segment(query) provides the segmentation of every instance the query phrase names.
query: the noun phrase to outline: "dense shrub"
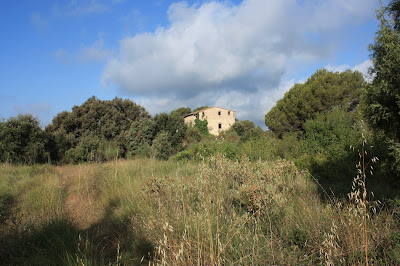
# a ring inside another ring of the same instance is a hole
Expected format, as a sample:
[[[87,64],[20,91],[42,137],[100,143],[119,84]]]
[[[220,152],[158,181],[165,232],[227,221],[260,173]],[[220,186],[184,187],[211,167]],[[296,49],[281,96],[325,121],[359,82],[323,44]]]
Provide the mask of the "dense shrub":
[[[172,152],[172,149],[171,144],[169,140],[169,136],[167,132],[163,131],[161,131],[156,137],[153,141],[151,148],[151,156],[158,159],[164,160],[168,160],[168,159]]]
[[[361,128],[354,117],[354,113],[349,113],[342,109],[334,108],[331,112],[317,114],[314,119],[308,120],[304,123],[304,128],[305,132],[301,139],[303,149],[304,153],[296,158],[299,161],[316,177],[320,179],[339,180],[347,179],[351,180],[355,173],[354,163],[358,158],[357,150],[361,148],[362,142]]]
[[[210,134],[208,130],[208,121],[205,119],[202,120],[197,117],[195,120],[195,125],[194,127],[198,129],[198,130],[202,136],[208,136]]]
[[[32,115],[20,115],[17,117],[12,117],[4,122],[0,122],[0,162],[6,162],[18,164],[28,164],[43,163],[48,161],[50,153],[49,143],[50,139],[40,127],[38,119],[33,117]]]
[[[150,118],[150,116],[144,108],[129,100],[123,100],[117,97],[111,101],[105,100],[100,100],[95,97],[91,97],[80,106],[74,106],[71,112],[64,111],[58,114],[53,120],[51,124],[46,127],[46,131],[53,137],[56,148],[54,153],[54,159],[63,162],[101,161],[110,156],[104,156],[104,143],[110,143],[119,148],[119,157],[125,157],[128,150],[127,136],[132,122]]]

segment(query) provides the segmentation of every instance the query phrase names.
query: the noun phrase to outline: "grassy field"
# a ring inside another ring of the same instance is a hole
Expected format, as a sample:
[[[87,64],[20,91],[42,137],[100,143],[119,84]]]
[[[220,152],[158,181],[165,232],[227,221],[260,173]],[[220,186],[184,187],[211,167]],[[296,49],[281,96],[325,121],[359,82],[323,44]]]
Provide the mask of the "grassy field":
[[[122,160],[101,164],[89,164],[58,166],[43,165],[37,166],[14,166],[6,164],[0,166],[0,261],[6,265],[128,265],[148,264],[191,265],[307,265],[311,264],[346,265],[400,265],[399,202],[382,203],[369,200],[369,192],[364,193],[364,179],[355,179],[353,188],[349,187],[350,198],[346,201],[333,198],[325,200],[314,180],[305,172],[300,171],[290,162],[282,160],[270,162],[251,162],[244,155],[240,160],[233,162],[221,156],[215,156],[201,162],[176,163],[172,161],[138,160]]]

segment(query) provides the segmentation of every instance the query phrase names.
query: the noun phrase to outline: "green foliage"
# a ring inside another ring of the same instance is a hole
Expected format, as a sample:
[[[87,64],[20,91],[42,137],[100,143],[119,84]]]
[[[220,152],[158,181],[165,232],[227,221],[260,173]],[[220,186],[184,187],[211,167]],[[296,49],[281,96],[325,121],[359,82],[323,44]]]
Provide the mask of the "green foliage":
[[[172,111],[171,114],[164,113],[158,114],[154,117],[155,125],[155,129],[156,135],[163,131],[168,132],[168,139],[170,143],[172,150],[171,152],[179,151],[182,147],[182,140],[184,139],[187,128],[184,122],[183,116],[180,113],[180,111]]]
[[[399,32],[400,28],[400,1],[398,0],[393,0],[391,1],[390,1],[387,8],[388,10],[389,15],[392,17],[394,24],[394,29],[398,30]]]
[[[353,116],[353,113],[349,113],[343,109],[335,108],[331,111],[326,113],[320,113],[316,115],[314,119],[308,120],[304,123],[304,128],[305,132],[301,142],[304,150],[304,154],[297,157],[297,161],[310,170],[311,173],[317,178],[339,181],[344,179],[351,180],[354,175],[355,170],[354,166],[351,162],[358,159],[357,148],[361,147],[362,141],[361,133],[359,129],[359,126]],[[355,150],[349,148],[354,146]]]
[[[192,111],[194,112],[204,109],[208,108],[208,106],[201,106],[196,108]]]
[[[132,122],[128,137],[129,146],[129,150],[132,155],[139,155],[137,154],[145,155],[149,149],[153,140],[155,136],[155,129],[156,125],[154,120],[149,118],[150,119],[144,119],[137,121]]]
[[[152,157],[162,160],[168,160],[168,159],[172,152],[171,142],[169,141],[169,137],[168,132],[162,131],[161,130],[153,141],[151,148],[151,153]]]
[[[0,122],[0,162],[7,162],[17,164],[28,164],[43,163],[47,161],[49,156],[47,144],[49,143],[48,137],[39,126],[38,120],[31,115],[20,115],[17,117],[11,117],[5,122]]]
[[[254,122],[246,120],[242,121],[238,121],[232,126],[233,130],[235,130],[240,137],[241,141],[245,142],[251,139],[261,137],[262,133],[263,135],[263,131],[260,126],[256,127],[255,126]]]
[[[286,159],[289,160],[294,160],[294,159],[299,157],[300,154],[302,154],[302,144],[299,140],[298,135],[296,132],[286,132],[282,135],[282,139],[275,139],[275,147],[276,155],[280,158]]]
[[[173,160],[179,162],[185,162],[190,161],[195,159],[195,156],[194,149],[188,149],[190,150],[185,150],[178,153],[173,157]]]
[[[93,161],[100,161],[110,157],[102,154],[105,145],[111,145],[119,149],[118,156],[125,157],[128,147],[126,136],[128,135],[132,122],[139,121],[142,119],[151,118],[145,109],[129,100],[123,100],[117,97],[111,101],[102,101],[93,96],[80,106],[74,106],[71,113],[64,111],[56,116],[46,130],[53,138],[56,149],[53,152],[54,159],[66,162]]]
[[[253,138],[244,142],[240,145],[240,148],[241,152],[247,155],[251,161],[263,160],[264,161],[272,161],[276,158],[277,158],[276,144],[277,140],[272,137],[265,136],[261,136],[263,137]]]
[[[209,131],[208,130],[208,121],[205,119],[199,119],[197,116],[195,120],[195,125],[194,127],[199,131],[202,136],[206,136],[210,135]]]
[[[378,12],[377,16],[380,23],[378,32],[376,34],[374,44],[370,45],[371,56],[373,63],[373,67],[369,70],[373,76],[372,83],[367,87],[364,99],[366,103],[365,112],[366,117],[377,135],[384,135],[387,148],[389,155],[389,163],[399,174],[400,170],[400,89],[400,21],[399,17],[400,11],[400,1],[394,0],[389,3],[388,7],[382,7]],[[386,15],[389,15],[389,19]]]
[[[281,138],[284,132],[302,132],[304,122],[308,119],[312,119],[317,113],[328,111],[337,106],[352,110],[358,105],[360,96],[361,90],[366,84],[360,72],[347,70],[341,73],[330,72],[323,69],[314,74],[303,84],[296,84],[285,94],[284,98],[278,101],[276,105],[265,115],[265,124]]]
[[[318,113],[315,118],[311,120],[307,120],[304,125],[305,133],[302,139],[307,140],[308,150],[314,154],[321,153],[325,153],[329,157],[336,160],[346,155],[350,146],[354,146],[357,147],[361,142],[361,134],[357,128],[356,121],[353,116],[353,113],[349,113],[342,109],[334,108],[333,110],[327,113]]]
[[[197,142],[201,141],[202,137],[200,132],[197,127],[188,127],[185,135],[185,139],[187,143]]]
[[[179,108],[175,110],[171,111],[170,115],[177,115],[181,117],[185,117],[184,116],[189,114],[191,113],[191,109],[187,107],[182,107],[180,108]]]

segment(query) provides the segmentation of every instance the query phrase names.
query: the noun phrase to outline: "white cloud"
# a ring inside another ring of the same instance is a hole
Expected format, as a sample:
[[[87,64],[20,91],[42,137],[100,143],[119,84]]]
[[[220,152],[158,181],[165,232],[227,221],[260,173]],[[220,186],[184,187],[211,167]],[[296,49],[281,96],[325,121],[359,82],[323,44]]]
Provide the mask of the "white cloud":
[[[349,65],[341,65],[337,66],[328,64],[325,68],[327,70],[333,72],[343,72],[351,68]]]
[[[140,34],[121,40],[119,54],[115,56],[107,63],[102,76],[102,85],[107,86],[116,86],[128,93],[141,96],[143,101],[159,110],[169,110],[173,107],[187,106],[194,107],[201,105],[219,105],[226,108],[237,109],[239,118],[261,121],[266,111],[270,109],[282,94],[293,81],[285,81],[287,74],[302,65],[331,57],[339,47],[341,34],[346,31],[350,24],[354,26],[374,16],[375,0],[285,1],[246,0],[238,5],[233,5],[226,1],[220,2],[211,1],[203,4],[195,4],[191,6],[184,2],[175,3],[170,6],[168,13],[170,24],[168,28],[159,27],[156,31]],[[162,101],[168,96],[169,101]]]
[[[371,81],[372,80],[372,76],[369,74],[369,70],[373,65],[372,60],[369,59],[353,67],[352,70],[354,71],[356,70],[362,73],[364,77],[367,81]]]
[[[108,59],[113,55],[112,51],[105,48],[104,47],[104,40],[103,38],[99,38],[94,44],[88,47],[82,47],[80,51],[77,55],[76,57],[79,62],[87,63],[94,62],[102,62]]]
[[[369,75],[369,70],[373,65],[372,66],[372,61],[369,59],[363,62],[352,67],[349,65],[338,65],[340,66],[330,65],[330,64],[325,67],[328,71],[337,72],[342,72],[348,70],[357,71],[361,72],[365,80],[370,81],[371,81],[372,78],[370,74]]]

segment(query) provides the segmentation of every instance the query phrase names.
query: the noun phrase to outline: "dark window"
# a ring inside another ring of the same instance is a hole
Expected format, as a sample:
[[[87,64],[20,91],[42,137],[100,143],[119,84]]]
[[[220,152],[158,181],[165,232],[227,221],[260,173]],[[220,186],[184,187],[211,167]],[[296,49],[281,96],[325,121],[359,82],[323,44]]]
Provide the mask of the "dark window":
[[[222,128],[222,124],[220,122],[218,125],[219,130],[220,129]]]
[[[221,111],[218,111],[218,115],[220,116],[221,115]]]
[[[230,115],[230,111],[228,111],[228,115]]]

